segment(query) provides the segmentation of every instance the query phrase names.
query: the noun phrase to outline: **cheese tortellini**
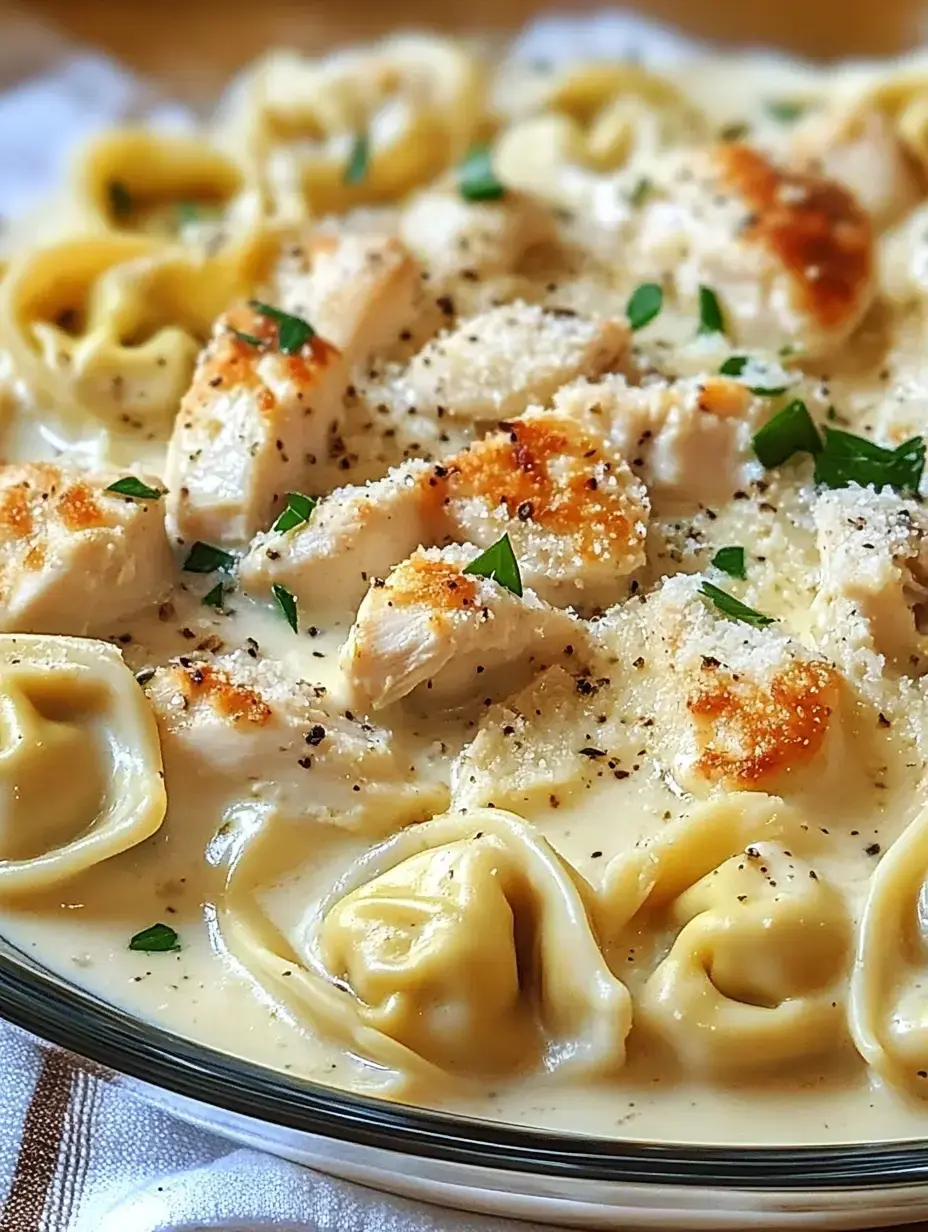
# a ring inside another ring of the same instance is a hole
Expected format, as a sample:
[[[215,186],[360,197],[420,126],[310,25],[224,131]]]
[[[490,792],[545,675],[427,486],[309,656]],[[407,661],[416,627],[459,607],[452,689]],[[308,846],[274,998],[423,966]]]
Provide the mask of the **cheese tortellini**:
[[[844,1029],[841,986],[849,961],[850,925],[842,898],[815,869],[807,833],[798,817],[775,797],[738,793],[704,805],[630,853],[616,857],[607,874],[602,893],[604,924],[620,946],[642,947],[663,931],[674,939],[636,998],[636,1029],[662,1038],[689,1070],[716,1077],[769,1068],[833,1050],[840,1043]]]
[[[590,891],[533,828],[500,809],[446,815],[409,828],[372,850],[353,866],[288,943],[272,926],[256,904],[253,888],[248,889],[247,850],[232,876],[223,930],[234,953],[297,1011],[336,1037],[345,1048],[392,1072],[397,1092],[418,1081],[442,1082],[542,1068],[578,1076],[609,1072],[624,1063],[624,1041],[632,1022],[628,990],[608,969],[591,928],[585,903]]]
[[[155,833],[164,818],[166,801],[157,728],[145,698],[118,651],[105,643],[75,638],[28,635],[4,635],[0,637],[0,895],[43,890],[133,846]]]
[[[928,996],[925,985],[928,974],[928,814],[922,810],[882,860],[872,878],[863,915],[851,985],[851,1028],[857,1047],[868,1064],[886,1080],[928,1098]]]
[[[230,246],[214,256],[138,234],[100,234],[79,240],[69,240],[29,253],[14,262],[0,289],[0,339],[9,349],[17,375],[24,379],[42,406],[68,422],[95,422],[118,431],[147,430],[165,436],[189,383],[196,359],[216,318],[230,302],[243,295],[257,282],[268,252],[264,237],[257,231],[242,244]]]

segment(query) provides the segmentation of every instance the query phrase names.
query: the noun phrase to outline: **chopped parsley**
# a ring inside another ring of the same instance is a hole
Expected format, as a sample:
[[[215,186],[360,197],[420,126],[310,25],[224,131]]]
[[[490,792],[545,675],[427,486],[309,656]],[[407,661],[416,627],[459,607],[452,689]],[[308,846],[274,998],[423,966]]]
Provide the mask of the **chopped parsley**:
[[[366,132],[360,132],[355,136],[343,176],[344,183],[350,185],[356,185],[364,182],[368,175],[370,151],[369,144],[369,138]]]
[[[201,214],[200,208],[197,203],[190,201],[179,201],[176,207],[179,225],[184,225],[196,222],[200,220]]]
[[[195,541],[182,567],[183,571],[202,574],[214,572],[219,570],[226,571],[230,570],[234,567],[235,559],[233,555],[219,548],[201,541]]]
[[[663,303],[663,291],[660,285],[655,283],[646,283],[638,286],[629,299],[626,306],[626,313],[630,326],[633,331],[639,330],[648,324],[660,313]]]
[[[274,584],[271,589],[275,601],[279,609],[294,632],[298,632],[298,622],[297,605],[295,597],[287,588],[279,584]]]
[[[107,191],[110,207],[114,217],[120,221],[124,221],[131,215],[133,208],[133,201],[130,191],[124,182],[120,180],[114,180],[109,183]]]
[[[241,341],[258,349],[264,345],[263,340],[249,333],[230,327],[232,333]]]
[[[716,293],[710,288],[701,284],[699,288],[699,314],[700,318],[699,333],[704,334],[724,333],[724,317]]]
[[[219,609],[223,608],[224,598],[224,584],[221,580],[206,594],[203,597],[201,601],[203,605]]]
[[[106,491],[142,500],[159,500],[164,495],[163,491],[151,487],[136,477],[130,475],[116,481],[107,487]]]
[[[458,186],[462,197],[467,201],[474,202],[497,200],[505,195],[505,188],[497,176],[492,164],[492,158],[489,146],[485,144],[479,144],[471,147],[458,169]]]
[[[770,419],[753,437],[754,451],[761,463],[768,469],[780,466],[796,453],[803,452],[818,454],[822,448],[822,442],[815,424],[804,402],[800,399],[796,399]]]
[[[483,577],[494,581],[521,598],[523,590],[519,567],[508,534],[506,532],[498,541],[472,561],[463,569],[463,573]]]
[[[745,550],[740,546],[727,546],[719,549],[710,562],[718,569],[732,577],[742,580],[746,579]]]
[[[642,206],[652,192],[653,188],[652,182],[648,177],[642,176],[637,182],[630,194],[629,198],[630,204],[637,208]]]
[[[745,355],[733,355],[723,362],[719,369],[719,375],[742,377],[747,370],[747,379],[745,383],[750,392],[759,396],[776,396],[785,392],[788,386],[784,385],[769,386],[750,383],[755,371],[759,378],[764,370],[763,364]]]
[[[181,949],[177,932],[172,928],[163,923],[159,922],[133,935],[129,941],[128,948],[133,951],[139,951],[147,953],[175,951]]]
[[[748,136],[751,130],[751,125],[744,121],[737,121],[724,125],[719,132],[719,139],[725,142],[737,142],[741,141]]]
[[[261,315],[269,318],[277,324],[278,336],[278,347],[281,353],[288,355],[297,355],[302,349],[316,334],[312,326],[301,318],[256,300],[250,300],[249,304],[252,309]]]
[[[785,99],[774,99],[766,101],[765,110],[770,117],[780,123],[787,124],[793,123],[801,117],[807,109],[805,104],[798,101]]]
[[[315,498],[299,493],[292,492],[287,494],[287,503],[271,527],[272,532],[286,532],[308,521],[317,503]]]
[[[773,618],[760,613],[741,602],[731,595],[710,583],[703,581],[700,593],[711,601],[718,610],[729,617],[759,628],[767,626],[775,622]]]
[[[917,492],[925,465],[926,447],[923,436],[914,437],[893,449],[884,448],[865,438],[830,427],[826,425],[824,429],[824,446],[815,458],[815,482],[830,488],[842,488],[853,482],[863,486],[873,485],[877,489],[888,486],[899,491]]]

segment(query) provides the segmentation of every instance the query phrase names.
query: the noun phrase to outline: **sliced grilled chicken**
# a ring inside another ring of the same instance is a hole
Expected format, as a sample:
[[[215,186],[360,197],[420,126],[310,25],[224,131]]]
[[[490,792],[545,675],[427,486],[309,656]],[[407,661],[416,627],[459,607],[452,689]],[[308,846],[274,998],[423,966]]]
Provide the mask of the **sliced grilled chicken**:
[[[339,660],[350,689],[360,704],[378,710],[420,689],[429,701],[441,705],[511,691],[514,674],[523,676],[572,657],[586,640],[583,624],[565,612],[552,608],[527,589],[521,598],[496,581],[466,573],[464,568],[480,554],[476,547],[457,545],[441,549],[420,549],[396,567],[384,581],[373,584],[361,605]]]
[[[164,597],[174,583],[175,567],[165,529],[161,499],[139,499],[106,490],[123,475],[87,474],[45,463],[0,466],[0,630],[11,632],[108,635],[116,632],[121,621]],[[159,480],[145,476],[142,484],[153,492],[163,491]]]
[[[324,822],[381,833],[441,810],[448,793],[443,786],[418,780],[390,732],[349,718],[331,705],[324,688],[286,677],[279,664],[238,651],[207,661],[186,657],[158,670],[145,688],[159,722],[169,795],[173,777],[217,774],[231,799],[245,795],[275,807],[288,817]]]
[[[245,542],[269,523],[287,491],[299,487],[305,473],[325,452],[328,439],[341,422],[347,370],[339,351],[317,334],[311,337],[293,354],[281,353],[278,322],[250,307],[240,306],[218,320],[212,340],[201,356],[191,387],[182,403],[169,445],[166,478],[169,489],[167,512],[169,531],[180,543],[199,540],[229,544]]]
[[[609,605],[623,596],[628,576],[642,565],[649,510],[647,492],[591,416],[586,422],[554,412],[533,410],[438,465],[410,462],[365,487],[340,489],[321,502],[308,523],[287,533],[260,537],[242,564],[242,579],[247,588],[264,592],[275,582],[284,584],[306,603],[328,595],[328,602],[349,608],[360,600],[371,578],[381,576],[418,546],[467,541],[486,549],[508,532],[526,585],[549,603],[593,608]]]

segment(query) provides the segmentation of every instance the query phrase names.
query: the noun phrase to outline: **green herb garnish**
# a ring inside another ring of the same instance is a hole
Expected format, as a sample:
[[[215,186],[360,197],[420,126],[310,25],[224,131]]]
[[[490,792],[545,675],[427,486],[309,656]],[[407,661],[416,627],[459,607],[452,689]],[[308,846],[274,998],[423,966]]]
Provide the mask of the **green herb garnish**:
[[[315,498],[299,493],[287,493],[287,503],[271,527],[272,532],[286,532],[308,521],[317,503]]]
[[[485,144],[472,146],[458,168],[458,186],[462,197],[467,201],[474,202],[497,200],[505,195],[505,188],[497,176],[492,164],[492,158],[489,146]]]
[[[719,139],[726,142],[739,142],[749,135],[752,126],[749,123],[742,121],[728,123],[719,130]]]
[[[723,572],[734,578],[746,580],[745,549],[740,546],[727,546],[719,549],[712,559],[711,563]]]
[[[780,466],[797,452],[817,454],[822,450],[822,442],[815,424],[804,402],[797,398],[771,418],[753,437],[753,445],[756,456],[767,469]]]
[[[224,583],[220,581],[206,594],[203,597],[201,601],[203,605],[212,607],[216,609],[222,609],[224,601]]]
[[[156,923],[132,936],[127,947],[133,951],[139,951],[147,953],[176,951],[180,949],[178,934],[174,929],[162,923]]]
[[[723,362],[719,369],[719,374],[728,376],[741,377],[752,362],[750,356],[740,355],[733,355]],[[788,386],[779,386],[773,387],[753,385],[746,385],[751,393],[760,396],[776,396],[785,392]]]
[[[219,548],[201,541],[195,541],[182,567],[183,571],[203,574],[218,571],[228,571],[234,567],[235,559],[233,555]]]
[[[133,208],[133,200],[128,188],[122,180],[114,180],[109,183],[107,191],[111,210],[115,218],[120,221],[124,221],[131,215]]]
[[[263,340],[249,333],[230,327],[232,333],[240,340],[251,346],[258,348],[262,347],[264,344]]]
[[[639,330],[651,322],[661,312],[663,301],[663,291],[660,285],[653,283],[646,283],[638,286],[629,299],[626,306],[626,313],[630,326],[633,331]]]
[[[716,293],[710,288],[701,284],[699,288],[699,312],[700,316],[699,333],[705,334],[724,333],[724,317]]]
[[[519,597],[523,595],[523,590],[519,567],[508,534],[506,532],[498,541],[472,561],[463,569],[463,573],[482,577],[495,581]]]
[[[164,495],[163,491],[151,487],[134,476],[127,476],[116,481],[107,487],[106,491],[142,500],[158,500]]]
[[[824,430],[824,446],[818,454],[815,463],[815,482],[830,488],[842,488],[853,482],[863,486],[873,485],[877,489],[888,486],[900,491],[917,492],[925,465],[926,449],[924,438],[915,436],[894,449],[884,448],[865,438],[826,426]]]
[[[801,117],[807,109],[806,104],[796,101],[782,100],[768,100],[765,105],[765,110],[770,117],[780,123],[793,123]]]
[[[700,593],[711,601],[717,609],[730,618],[735,619],[756,627],[765,627],[774,622],[774,618],[762,614],[744,604],[731,595],[710,583],[703,581]]]
[[[295,633],[298,631],[298,620],[297,605],[295,597],[287,588],[279,584],[274,584],[271,589],[273,596],[278,607]]]
[[[182,201],[177,203],[176,207],[179,224],[183,225],[199,221],[201,214],[200,208],[195,202],[187,201]]]
[[[367,177],[369,165],[369,139],[367,133],[361,132],[355,136],[349,157],[345,167],[343,178],[344,182],[349,185],[361,184]]]
[[[653,187],[652,182],[649,178],[643,176],[638,180],[629,197],[630,204],[637,208],[642,206],[652,191]]]
[[[256,312],[276,322],[278,330],[278,347],[281,353],[288,355],[298,354],[306,343],[316,335],[312,326],[301,318],[255,300],[250,300],[249,304]]]

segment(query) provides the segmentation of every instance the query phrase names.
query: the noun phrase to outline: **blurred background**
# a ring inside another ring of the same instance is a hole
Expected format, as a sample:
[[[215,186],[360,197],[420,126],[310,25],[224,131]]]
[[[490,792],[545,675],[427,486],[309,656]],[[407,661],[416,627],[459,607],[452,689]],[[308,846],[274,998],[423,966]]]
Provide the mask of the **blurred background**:
[[[197,101],[210,97],[232,73],[268,46],[291,45],[307,50],[323,50],[344,41],[370,38],[392,27],[414,25],[445,31],[509,32],[542,11],[578,14],[604,5],[571,3],[547,4],[532,0],[331,0],[327,3],[267,0],[149,0],[24,0],[18,5],[0,0],[0,70],[5,52],[20,59],[29,52],[7,37],[17,10],[34,21],[52,24],[64,35],[114,55],[139,72],[153,76],[181,98]],[[700,34],[730,42],[772,42],[813,56],[884,55],[921,43],[928,32],[928,4],[920,0],[632,0],[627,6]]]

